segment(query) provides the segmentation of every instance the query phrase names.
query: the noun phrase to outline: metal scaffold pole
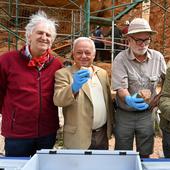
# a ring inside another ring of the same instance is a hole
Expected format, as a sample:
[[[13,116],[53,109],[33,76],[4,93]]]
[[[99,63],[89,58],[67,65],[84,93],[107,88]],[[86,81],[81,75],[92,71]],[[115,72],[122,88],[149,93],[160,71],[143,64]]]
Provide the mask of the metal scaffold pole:
[[[16,19],[15,20],[16,24],[15,22],[16,28],[16,33],[18,36],[18,17],[19,7],[18,2],[19,4],[19,0],[16,0]],[[18,48],[18,37],[16,37],[16,51]]]
[[[8,33],[8,51],[10,51],[10,47],[11,39],[11,35],[12,34]],[[8,12],[10,17],[11,17],[11,8],[12,10],[11,6],[12,0],[9,0]]]
[[[85,28],[85,34],[84,32],[85,35],[84,36],[88,37],[90,32],[90,0],[85,0],[85,6],[84,4],[85,8],[85,26],[86,30]]]
[[[111,56],[111,72],[113,67],[114,53],[114,7],[112,10],[112,36],[111,34],[112,38],[112,43]],[[112,0],[112,6],[114,6],[114,0]],[[111,88],[112,86],[112,80],[111,82]]]
[[[112,47],[111,58],[111,62],[113,62],[114,56],[114,7],[112,10]],[[114,6],[114,0],[112,0],[112,6]]]

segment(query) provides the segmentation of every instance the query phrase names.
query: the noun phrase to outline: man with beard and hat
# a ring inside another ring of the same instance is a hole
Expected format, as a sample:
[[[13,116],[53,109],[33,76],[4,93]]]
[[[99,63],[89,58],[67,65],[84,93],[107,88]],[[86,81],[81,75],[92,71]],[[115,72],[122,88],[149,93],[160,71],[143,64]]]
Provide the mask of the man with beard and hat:
[[[153,108],[156,107],[160,97],[160,92],[158,95],[156,92],[156,88],[160,80],[164,78],[166,70],[166,64],[163,55],[159,52],[155,50],[149,48],[149,43],[150,45],[152,35],[156,33],[156,32],[152,30],[149,24],[145,19],[141,18],[135,18],[130,24],[128,29],[127,38],[129,44],[129,48],[123,51],[118,54],[113,62],[112,75],[112,79],[113,89],[117,92],[116,96],[116,100],[117,108],[115,117],[116,121],[115,129],[115,150],[133,150],[133,142],[135,137],[137,151],[139,152],[141,158],[148,158],[153,151],[154,137],[154,119],[152,113]]]

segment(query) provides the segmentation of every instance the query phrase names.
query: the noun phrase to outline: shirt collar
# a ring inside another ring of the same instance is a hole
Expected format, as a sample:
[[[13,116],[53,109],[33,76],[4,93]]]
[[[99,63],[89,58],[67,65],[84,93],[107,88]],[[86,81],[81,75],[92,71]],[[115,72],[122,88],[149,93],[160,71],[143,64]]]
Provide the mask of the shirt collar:
[[[132,60],[136,60],[136,58],[133,53],[131,49],[129,48],[127,52],[128,52],[129,59]],[[146,53],[147,60],[148,59],[152,59],[152,57],[150,53],[149,48]],[[146,60],[145,59],[145,61],[146,61]]]
[[[25,55],[30,59],[32,59],[32,56],[29,49],[29,45],[26,45],[25,50]]]
[[[100,70],[100,68],[95,66],[95,65],[92,64],[89,69],[93,71],[93,73],[95,73]],[[80,70],[79,69],[75,63],[74,62],[73,66],[72,66],[74,71]]]

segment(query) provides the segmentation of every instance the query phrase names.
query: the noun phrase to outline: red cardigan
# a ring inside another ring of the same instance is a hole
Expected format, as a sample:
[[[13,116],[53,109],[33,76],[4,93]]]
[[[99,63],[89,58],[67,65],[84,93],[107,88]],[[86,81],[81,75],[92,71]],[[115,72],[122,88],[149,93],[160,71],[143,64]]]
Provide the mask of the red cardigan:
[[[49,60],[40,71],[35,67],[28,67],[29,58],[23,55],[21,52],[13,51],[0,56],[0,111],[3,117],[2,122],[2,135],[6,137],[19,138],[32,138],[44,136],[57,132],[55,131],[59,128],[58,111],[57,107],[53,103],[54,81],[54,74],[56,70],[61,69],[62,65],[60,61],[52,56],[51,55]]]

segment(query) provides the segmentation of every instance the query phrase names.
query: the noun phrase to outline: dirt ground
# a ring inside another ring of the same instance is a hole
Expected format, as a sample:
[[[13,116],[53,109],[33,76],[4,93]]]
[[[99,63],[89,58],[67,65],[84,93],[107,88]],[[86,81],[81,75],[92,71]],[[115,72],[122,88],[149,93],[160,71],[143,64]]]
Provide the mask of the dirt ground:
[[[4,139],[0,134],[0,155],[3,155],[4,153]]]

